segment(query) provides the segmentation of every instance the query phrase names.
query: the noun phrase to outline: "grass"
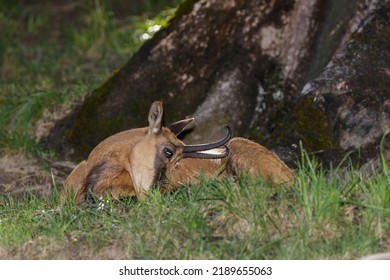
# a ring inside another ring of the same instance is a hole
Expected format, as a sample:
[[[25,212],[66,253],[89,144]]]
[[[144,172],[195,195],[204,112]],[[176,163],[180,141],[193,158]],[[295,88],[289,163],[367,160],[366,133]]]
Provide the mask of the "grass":
[[[389,180],[386,166],[378,173],[366,178],[353,170],[345,171],[341,174],[339,170],[325,172],[317,162],[304,156],[297,173],[296,183],[290,188],[274,187],[260,179],[254,180],[244,177],[234,182],[228,179],[218,180],[202,180],[199,184],[184,188],[172,194],[161,195],[156,189],[144,201],[138,202],[131,198],[120,200],[104,200],[95,205],[84,205],[77,207],[69,200],[60,207],[57,192],[43,200],[30,196],[18,201],[10,197],[2,197],[0,201],[0,245],[8,258],[119,258],[142,259],[351,259],[374,252],[388,251],[390,247],[389,236],[390,231]]]
[[[167,20],[174,14],[174,5],[179,4],[179,0],[132,1],[132,5],[124,1],[115,1],[116,6],[110,1],[101,0],[79,1],[69,1],[62,3],[35,0],[35,4],[27,4],[23,1],[0,0],[0,34],[0,152],[22,152],[31,155],[38,156],[46,152],[38,148],[35,132],[37,122],[49,111],[59,114],[76,103],[86,94],[105,81],[114,70],[122,66],[141,45],[144,41],[148,39],[159,29],[167,24]],[[121,15],[121,4],[128,5],[127,14]],[[129,14],[132,10],[136,14]]]

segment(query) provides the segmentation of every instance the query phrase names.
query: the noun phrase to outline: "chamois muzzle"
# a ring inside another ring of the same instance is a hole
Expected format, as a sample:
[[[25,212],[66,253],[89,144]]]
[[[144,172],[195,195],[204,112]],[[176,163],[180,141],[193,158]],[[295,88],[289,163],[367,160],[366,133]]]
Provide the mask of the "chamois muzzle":
[[[217,159],[226,157],[229,153],[229,149],[224,145],[231,139],[232,135],[232,132],[230,127],[229,126],[225,126],[227,130],[227,135],[222,139],[218,141],[211,143],[202,144],[194,145],[187,145],[183,147],[183,157],[186,158],[194,158],[213,159]],[[206,151],[217,148],[222,147],[223,145],[224,151],[225,152],[216,154],[214,153],[208,153],[204,151]]]

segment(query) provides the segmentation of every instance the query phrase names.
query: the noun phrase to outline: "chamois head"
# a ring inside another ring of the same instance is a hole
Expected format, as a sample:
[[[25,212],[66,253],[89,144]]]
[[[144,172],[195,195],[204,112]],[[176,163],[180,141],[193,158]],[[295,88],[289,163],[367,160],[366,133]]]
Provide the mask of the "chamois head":
[[[183,157],[210,158],[216,158],[215,155],[202,152],[211,149],[222,146],[230,139],[231,135],[230,127],[227,135],[222,140],[212,143],[196,145],[186,145],[176,137],[187,125],[193,122],[193,118],[182,120],[174,123],[167,127],[162,126],[163,107],[161,101],[156,101],[151,106],[148,118],[149,126],[145,131],[145,135],[137,142],[135,143],[130,156],[131,170],[130,174],[133,180],[134,186],[137,196],[146,192],[158,179],[161,173],[169,162],[176,161]],[[227,156],[228,151],[225,147],[225,152],[223,156]]]

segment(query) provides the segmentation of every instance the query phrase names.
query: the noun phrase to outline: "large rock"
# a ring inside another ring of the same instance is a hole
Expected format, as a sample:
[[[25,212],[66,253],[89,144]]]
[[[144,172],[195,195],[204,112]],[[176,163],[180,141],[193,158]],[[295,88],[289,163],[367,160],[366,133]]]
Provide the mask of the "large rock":
[[[306,1],[266,1],[262,0],[239,1],[211,0],[209,1],[186,1],[180,8],[177,15],[170,23],[168,27],[160,31],[148,42],[120,69],[105,83],[87,96],[84,102],[56,126],[46,141],[61,156],[67,156],[74,159],[85,157],[96,144],[106,137],[121,130],[145,125],[148,107],[155,100],[163,100],[165,107],[165,121],[168,123],[194,114],[197,118],[196,128],[186,141],[208,140],[215,137],[221,124],[229,123],[234,129],[236,135],[247,133],[256,112],[262,111],[263,89],[273,88],[277,91],[275,84],[285,88],[285,80],[296,81],[296,73],[300,73],[300,62],[309,55],[310,43],[315,35],[315,24],[321,0],[312,1],[307,5],[301,4]],[[280,100],[273,106],[279,109],[284,107]],[[268,124],[264,123],[259,127],[265,131]]]
[[[59,122],[45,141],[59,156],[74,159],[84,158],[96,144],[109,135],[128,128],[145,126],[147,110],[154,100],[164,100],[165,122],[169,123],[188,116],[196,117],[196,126],[185,138],[185,142],[203,142],[220,137],[222,124],[231,124],[236,136],[245,136],[268,146],[296,147],[300,142],[310,151],[327,150],[334,154],[342,152],[347,148],[375,145],[387,126],[388,116],[384,113],[387,105],[384,90],[388,82],[385,78],[387,74],[386,29],[387,4],[368,17],[375,1],[295,0],[284,1],[280,0],[217,0],[199,1],[189,0],[184,2],[167,28],[160,31],[149,41],[120,69],[105,83],[87,96],[83,103],[66,118]],[[383,61],[371,68],[381,72],[364,72],[369,64],[375,62],[375,54],[383,56]],[[351,38],[347,37],[364,17],[366,22]],[[331,63],[321,75],[322,70],[332,58]],[[370,132],[369,136],[363,134],[364,128]]]
[[[305,85],[298,102],[288,120],[281,124],[272,136],[272,140],[286,146],[291,145],[298,146],[300,141],[306,149],[312,152],[317,152],[320,157],[334,161],[340,161],[347,150],[359,150],[361,157],[364,161],[380,153],[379,145],[385,132],[390,128],[390,8],[389,1],[384,1],[379,7],[373,6],[373,10],[361,23],[357,31],[351,35],[347,43],[339,51],[319,76]],[[384,146],[386,148],[387,139]]]

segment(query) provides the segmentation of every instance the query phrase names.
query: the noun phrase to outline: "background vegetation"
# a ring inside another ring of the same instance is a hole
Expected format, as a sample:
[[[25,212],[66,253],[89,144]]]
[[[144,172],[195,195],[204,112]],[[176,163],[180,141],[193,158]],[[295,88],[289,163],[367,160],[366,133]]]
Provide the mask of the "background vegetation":
[[[36,121],[43,116],[44,112],[61,115],[67,106],[71,105],[107,79],[112,72],[124,64],[139,47],[146,40],[160,28],[164,26],[175,11],[174,7],[180,2],[179,0],[119,1],[94,0],[88,1],[16,1],[0,0],[0,107],[0,151],[21,151],[36,155],[41,153],[36,144]]]
[[[260,179],[253,181],[245,177],[233,182],[229,180],[215,181],[203,180],[198,184],[169,195],[162,195],[155,189],[145,201],[137,202],[130,198],[118,201],[106,199],[95,205],[76,207],[69,201],[61,206],[58,200],[58,178],[52,177],[53,193],[43,198],[28,192],[20,199],[7,195],[0,195],[0,257],[21,259],[82,258],[190,259],[351,259],[370,253],[390,250],[390,181],[383,157],[377,168],[359,172],[352,168],[335,167],[325,171],[320,164],[303,153],[297,171],[297,182],[290,188],[275,188]],[[141,44],[167,23],[179,1],[10,1],[0,0],[0,155],[19,153],[43,159],[51,156],[49,152],[42,149],[36,144],[44,125],[62,115],[86,94],[100,84],[135,52]],[[27,184],[26,189],[34,187]]]

